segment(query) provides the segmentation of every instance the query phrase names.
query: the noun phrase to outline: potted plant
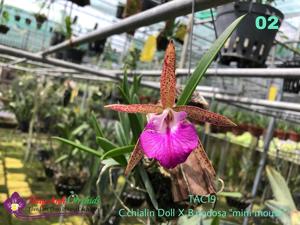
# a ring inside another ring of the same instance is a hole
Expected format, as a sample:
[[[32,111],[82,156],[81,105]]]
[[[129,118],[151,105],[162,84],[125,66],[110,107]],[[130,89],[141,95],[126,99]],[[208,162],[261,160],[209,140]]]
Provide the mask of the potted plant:
[[[73,169],[73,173],[62,174],[62,173],[55,174],[54,179],[55,189],[58,195],[61,196],[67,196],[71,193],[79,194],[82,190],[85,184],[87,179],[87,176],[88,175],[79,173],[80,174],[75,173],[76,169],[75,172]]]
[[[127,0],[124,12],[124,17],[122,18],[126,18],[133,15],[138,13],[141,12],[142,7],[141,5],[141,1],[139,0]],[[135,31],[136,30],[130,30],[132,31],[127,31],[127,34],[132,35],[134,35]]]
[[[70,47],[60,52],[56,53],[56,58],[60,59],[64,59],[64,60],[79,64],[82,62],[83,57],[85,53],[85,51],[79,47]],[[65,18],[65,26],[59,30],[55,31],[51,41],[51,45],[54,45],[62,42],[66,39],[72,38],[71,37],[73,32],[72,31],[72,23],[70,15]]]
[[[166,48],[169,41],[169,39],[171,39],[175,36],[175,32],[178,26],[179,26],[179,22],[175,23],[175,20],[173,19],[165,22],[165,26],[163,30],[161,31],[157,37],[156,42],[156,46],[158,51],[164,51]]]
[[[186,24],[180,23],[178,26],[176,31],[175,32],[174,39],[181,44],[185,43],[184,42],[184,39],[187,32],[187,26]]]
[[[267,124],[267,120],[264,116],[260,115],[258,116],[253,116],[252,119],[252,125],[248,125],[248,130],[254,137],[258,137],[262,135]]]
[[[300,129],[299,125],[294,125],[292,126],[291,126],[289,131],[288,134],[288,139],[293,141],[295,142],[299,142],[300,140]]]
[[[36,80],[31,77],[28,76],[23,78],[23,77],[16,80],[12,83],[10,101],[8,107],[15,115],[17,119],[19,125],[19,129],[24,132],[28,132],[30,120],[31,120],[33,113],[32,111],[34,106],[34,91],[37,87],[37,85]]]
[[[36,20],[37,25],[37,29],[40,29],[43,24],[47,19],[46,15],[38,13],[37,13],[35,14],[34,15],[34,16]]]
[[[287,140],[288,136],[287,129],[288,127],[286,123],[287,122],[279,121],[277,126],[278,128],[274,131],[274,135],[272,136],[276,137],[281,140]]]
[[[272,16],[277,20],[276,27],[279,27],[284,17],[283,13],[271,6],[263,3],[270,3],[274,1],[264,1],[260,0],[255,2],[249,1],[238,1],[217,7],[216,29],[218,34],[221,34],[234,20],[242,15],[247,14],[247,15],[228,40],[221,52],[221,57],[220,62],[229,65],[231,61],[236,61],[239,67],[264,67],[266,59],[273,44],[278,29],[258,29],[256,26],[256,21],[259,16],[267,19]],[[250,9],[252,13],[248,13]]]
[[[8,23],[9,19],[9,13],[7,11],[3,11],[2,14],[0,28],[0,33],[5,34],[11,29],[6,25]]]

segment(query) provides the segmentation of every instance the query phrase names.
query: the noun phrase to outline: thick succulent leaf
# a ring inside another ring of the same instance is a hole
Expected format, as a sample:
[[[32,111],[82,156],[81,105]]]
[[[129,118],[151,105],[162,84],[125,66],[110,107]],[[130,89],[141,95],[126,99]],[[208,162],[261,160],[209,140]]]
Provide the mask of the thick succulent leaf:
[[[175,47],[173,41],[170,41],[170,42],[166,50],[162,71],[160,83],[160,95],[163,108],[171,107],[175,104],[176,90],[176,83],[175,68],[176,62]]]
[[[267,176],[271,186],[272,191],[276,200],[276,201],[280,202],[280,204],[287,206],[291,209],[289,210],[296,210],[296,207],[294,202],[290,191],[282,175],[273,168],[269,166],[267,166],[266,169]]]
[[[81,150],[94,155],[98,157],[101,157],[102,155],[99,151],[92,149],[88,147],[66,139],[58,137],[51,137],[54,139],[64,143],[72,146],[79,149],[80,150]]]
[[[173,108],[176,111],[185,111],[188,115],[189,118],[202,122],[207,122],[217,126],[223,126],[227,127],[236,126],[233,122],[226,117],[216,113],[211,112],[207,110],[202,109],[198,107],[192,106],[177,106]]]
[[[111,105],[107,105],[103,107],[108,108],[115,111],[118,111],[130,113],[158,113],[162,112],[162,108],[159,106],[151,104],[133,104],[129,105],[117,104],[113,104]]]
[[[139,141],[138,141],[135,146],[134,149],[131,154],[125,171],[125,175],[126,177],[139,162],[143,157],[144,154],[143,153],[142,149],[141,149]]]
[[[182,93],[177,102],[177,105],[186,105],[191,97],[197,86],[203,77],[207,69],[215,58],[218,53],[226,41],[239,24],[244,17],[246,15],[244,15],[235,20],[219,37],[205,54],[201,59],[198,64],[195,70],[188,80],[186,85]]]

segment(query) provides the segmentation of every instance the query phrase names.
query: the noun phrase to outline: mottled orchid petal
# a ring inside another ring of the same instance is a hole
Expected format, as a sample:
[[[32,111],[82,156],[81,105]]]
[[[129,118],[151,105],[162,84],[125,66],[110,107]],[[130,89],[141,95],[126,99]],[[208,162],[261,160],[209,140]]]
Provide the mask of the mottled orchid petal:
[[[103,107],[108,108],[112,110],[117,111],[131,113],[160,113],[163,111],[161,107],[157,105],[151,104],[133,104],[129,105],[117,104],[113,104],[111,105],[107,105]]]
[[[198,138],[196,130],[194,126],[189,122],[186,119],[187,114],[184,112],[175,112],[171,110],[164,110],[163,114],[156,115],[152,115],[145,129],[142,133],[140,137],[141,146],[146,156],[158,160],[163,167],[168,168],[173,168],[177,165],[185,161],[189,155],[193,150],[197,148],[198,144]]]
[[[221,126],[228,127],[236,126],[236,124],[234,123],[226,117],[219,114],[208,111],[197,107],[191,106],[177,106],[173,108],[176,111],[185,111],[191,119],[193,119],[202,122],[207,122],[217,126]]]
[[[127,166],[125,170],[125,176],[127,176],[138,163],[143,157],[144,154],[140,146],[140,142],[138,139],[138,141],[135,146],[135,147],[130,156],[130,158],[128,162]]]
[[[160,93],[161,101],[163,108],[167,108],[173,106],[175,102],[176,92],[176,83],[175,68],[176,62],[175,47],[173,41],[170,41],[170,42],[166,50],[162,71],[160,83]]]
[[[206,169],[212,177],[215,177],[216,175],[216,173],[214,169],[210,160],[209,160],[207,155],[199,139],[199,144],[196,150],[195,151],[195,155],[201,163],[202,168]]]

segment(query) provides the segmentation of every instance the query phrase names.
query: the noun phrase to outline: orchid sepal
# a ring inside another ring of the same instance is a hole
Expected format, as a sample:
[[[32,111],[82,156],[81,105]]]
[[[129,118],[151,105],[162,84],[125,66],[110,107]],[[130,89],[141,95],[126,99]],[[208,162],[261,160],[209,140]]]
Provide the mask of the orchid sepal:
[[[205,122],[209,123],[213,125],[227,127],[233,127],[237,125],[234,123],[226,117],[216,113],[193,106],[176,106],[172,109],[178,112],[179,111],[183,111],[187,113],[189,118],[193,119],[200,122]]]
[[[103,107],[108,108],[115,111],[131,113],[141,113],[145,114],[154,113],[160,113],[163,111],[162,107],[157,105],[151,104],[132,104],[128,105],[120,104],[110,104],[112,105],[107,105]]]
[[[167,47],[164,60],[161,77],[160,84],[160,92],[161,102],[162,106],[164,109],[169,107],[170,109],[175,104],[176,92],[176,79],[175,72],[176,60],[175,47],[173,41],[170,41],[170,42]]]

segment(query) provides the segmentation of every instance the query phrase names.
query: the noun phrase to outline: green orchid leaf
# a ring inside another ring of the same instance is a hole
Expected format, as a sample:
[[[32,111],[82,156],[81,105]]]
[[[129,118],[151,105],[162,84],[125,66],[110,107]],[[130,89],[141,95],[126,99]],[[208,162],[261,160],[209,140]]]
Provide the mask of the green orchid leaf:
[[[182,93],[178,100],[177,105],[186,105],[196,88],[199,83],[205,74],[206,71],[220,50],[226,41],[242,20],[243,19],[245,15],[244,15],[235,20],[219,37],[210,48],[204,55],[199,62],[195,70],[188,80],[186,85],[182,92]]]
[[[101,137],[97,137],[97,139],[96,137],[97,141],[102,149],[106,152],[116,148],[119,147],[113,143],[105,138]]]
[[[134,145],[130,145],[128,146],[120,147],[113,149],[109,151],[104,154],[103,153],[102,159],[113,158],[119,156],[121,156],[128,153],[131,153],[134,147]]]
[[[107,152],[114,149],[118,148],[118,146],[116,146],[116,145],[105,138],[97,137],[97,141],[102,149],[106,152]],[[117,161],[120,165],[125,166],[127,163],[127,161],[125,157],[123,156],[117,156],[112,158]]]
[[[63,143],[74,147],[79,149],[80,150],[81,150],[94,155],[95,156],[100,157],[103,155],[98,151],[93,149],[78,143],[71,141],[70,140],[58,137],[51,137],[54,139],[59,141]]]
[[[91,123],[93,127],[95,132],[96,132],[96,136],[98,137],[102,137],[104,136],[101,128],[94,113],[92,113],[91,118]]]
[[[116,138],[120,146],[121,145],[125,145],[129,144],[127,142],[128,139],[127,139],[123,128],[120,122],[119,122],[115,123]],[[128,133],[127,134],[128,136]]]
[[[158,210],[158,203],[156,199],[155,195],[151,182],[147,173],[146,172],[144,167],[140,165],[137,166],[141,177],[146,189],[152,203],[155,209]]]
[[[276,216],[282,223],[283,224],[288,225],[292,225],[291,220],[291,212],[288,206],[284,205],[277,201],[273,200],[267,200],[266,202],[265,200],[265,205],[271,210],[273,211]]]
[[[267,166],[266,169],[267,176],[271,186],[272,191],[276,200],[277,201],[286,206],[290,208],[290,210],[296,210],[296,207],[294,202],[290,191],[282,175],[273,168],[269,166]]]

